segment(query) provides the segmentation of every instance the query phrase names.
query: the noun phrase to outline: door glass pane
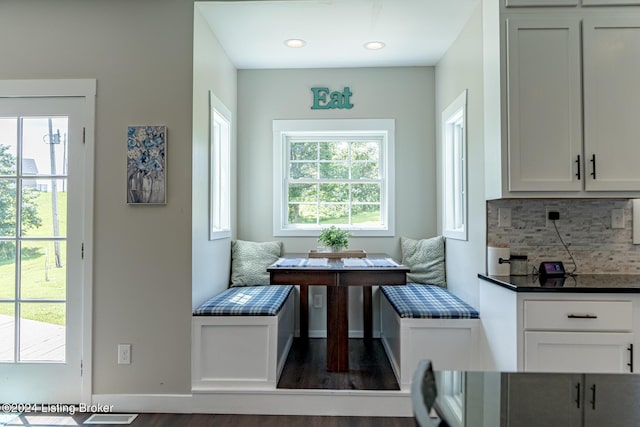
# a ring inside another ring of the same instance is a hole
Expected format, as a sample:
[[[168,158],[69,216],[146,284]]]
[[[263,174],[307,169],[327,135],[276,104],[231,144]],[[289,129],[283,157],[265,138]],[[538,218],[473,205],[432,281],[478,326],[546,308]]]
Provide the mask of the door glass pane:
[[[22,195],[21,228],[22,236],[31,237],[35,236],[42,237],[62,237],[66,236],[67,224],[67,202],[66,179],[22,179]]]
[[[17,143],[17,118],[0,118],[0,175],[16,175]]]
[[[21,246],[21,299],[47,299],[64,300],[66,296],[66,241],[22,241]]]
[[[0,241],[0,299],[14,299],[15,295],[15,243],[7,241]]]
[[[14,362],[14,336],[15,328],[14,307],[14,303],[0,303],[0,341],[3,345],[0,345],[0,362]]]
[[[65,362],[65,303],[20,303],[20,361],[38,361]]]
[[[67,147],[68,117],[28,117],[23,119],[23,135],[22,148],[23,164],[24,168],[23,175],[67,175],[67,162],[68,158]]]
[[[8,237],[16,235],[16,180],[12,179],[0,178],[0,237]]]

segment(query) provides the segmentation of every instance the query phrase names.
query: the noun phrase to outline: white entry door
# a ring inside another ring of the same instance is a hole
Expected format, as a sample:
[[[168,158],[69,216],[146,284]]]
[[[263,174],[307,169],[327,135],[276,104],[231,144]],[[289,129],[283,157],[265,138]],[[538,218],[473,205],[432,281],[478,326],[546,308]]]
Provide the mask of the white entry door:
[[[84,264],[86,184],[93,182],[84,175],[92,172],[91,165],[85,166],[85,146],[83,139],[88,99],[81,97],[56,97],[0,98],[0,344],[0,403],[78,403],[83,401],[83,335],[83,326],[86,277]]]

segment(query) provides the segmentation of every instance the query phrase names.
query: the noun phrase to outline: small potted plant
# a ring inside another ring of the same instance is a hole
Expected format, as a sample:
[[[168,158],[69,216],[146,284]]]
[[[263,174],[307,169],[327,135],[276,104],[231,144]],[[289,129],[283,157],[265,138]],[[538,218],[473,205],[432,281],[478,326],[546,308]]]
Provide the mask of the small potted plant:
[[[339,252],[344,249],[348,248],[348,240],[352,235],[349,231],[341,229],[335,226],[331,226],[331,227],[323,229],[318,238],[318,242],[322,244],[323,246],[331,248],[332,252]]]

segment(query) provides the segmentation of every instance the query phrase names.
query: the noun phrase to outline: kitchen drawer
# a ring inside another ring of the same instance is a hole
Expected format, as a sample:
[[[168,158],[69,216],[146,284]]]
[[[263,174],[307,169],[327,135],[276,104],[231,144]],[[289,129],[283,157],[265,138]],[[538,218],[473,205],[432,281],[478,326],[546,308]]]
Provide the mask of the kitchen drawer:
[[[554,330],[577,331],[626,331],[632,329],[632,301],[560,301],[524,300],[524,328],[528,330]]]

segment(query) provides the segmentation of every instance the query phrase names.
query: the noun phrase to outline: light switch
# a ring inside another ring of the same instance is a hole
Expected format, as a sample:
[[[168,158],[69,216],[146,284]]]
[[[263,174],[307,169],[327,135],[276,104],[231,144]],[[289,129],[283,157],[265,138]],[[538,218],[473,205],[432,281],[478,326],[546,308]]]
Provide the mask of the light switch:
[[[322,308],[322,295],[320,294],[315,294],[313,298],[313,307],[316,308]]]
[[[622,209],[612,209],[611,218],[611,228],[614,229],[623,229],[624,227],[624,210]]]
[[[500,227],[511,227],[511,208],[504,208],[504,207],[498,209],[499,222],[498,225]]]

